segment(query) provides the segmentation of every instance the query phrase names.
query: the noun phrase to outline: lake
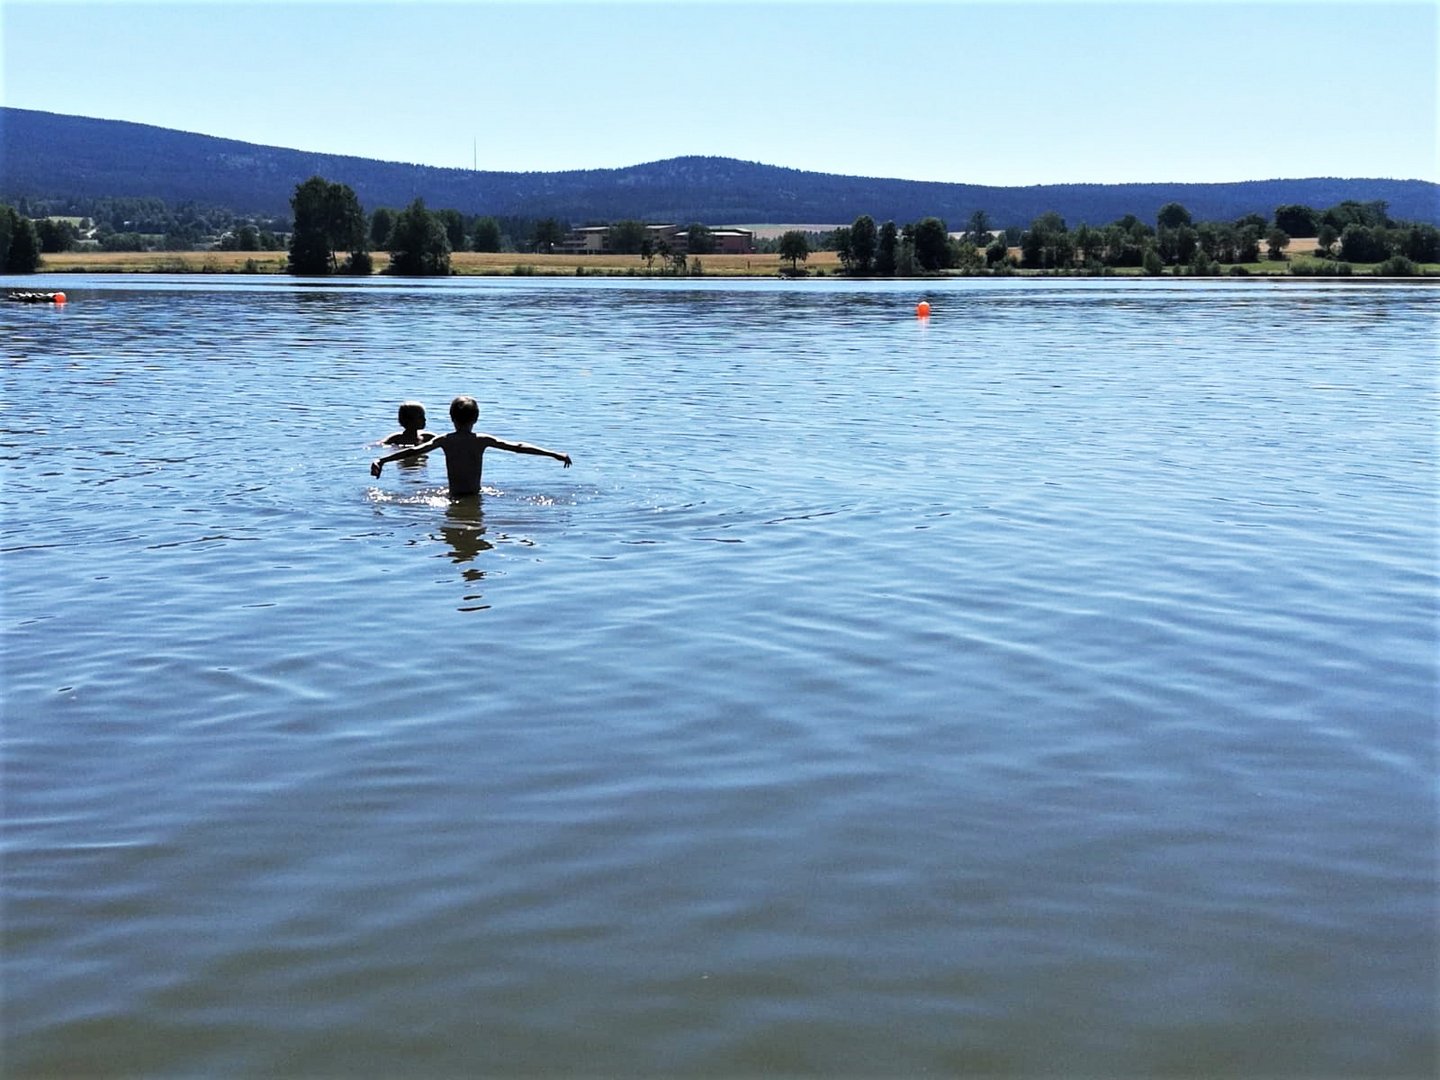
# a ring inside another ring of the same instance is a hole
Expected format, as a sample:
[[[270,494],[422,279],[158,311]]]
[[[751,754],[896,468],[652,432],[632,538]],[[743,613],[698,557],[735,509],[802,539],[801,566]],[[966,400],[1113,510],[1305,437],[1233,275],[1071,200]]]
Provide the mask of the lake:
[[[17,1076],[1038,1075],[1431,1076],[1437,1064],[1437,294],[1420,284],[985,279],[934,283],[520,278],[311,282],[269,278],[59,276],[0,280],[0,287],[65,289],[66,307],[3,304],[4,1073]],[[422,400],[436,432],[457,393],[478,398],[481,430],[570,453],[575,465],[490,450],[481,499],[449,503],[441,457],[367,471],[402,399]]]

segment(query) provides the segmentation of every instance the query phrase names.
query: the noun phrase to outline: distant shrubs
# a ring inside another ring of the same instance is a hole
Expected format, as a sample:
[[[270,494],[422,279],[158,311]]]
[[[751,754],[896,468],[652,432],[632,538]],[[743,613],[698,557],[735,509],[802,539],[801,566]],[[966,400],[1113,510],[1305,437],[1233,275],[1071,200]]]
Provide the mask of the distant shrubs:
[[[1328,277],[1333,276],[1352,276],[1353,268],[1351,264],[1343,261],[1335,262],[1317,260],[1313,261],[1295,262],[1292,266],[1290,272],[1296,276]]]
[[[1373,272],[1376,276],[1387,277],[1407,277],[1420,275],[1420,269],[1413,261],[1404,256],[1392,256],[1377,267]]]
[[[373,257],[369,251],[352,251],[339,271],[343,274],[358,276],[369,276],[373,271]]]

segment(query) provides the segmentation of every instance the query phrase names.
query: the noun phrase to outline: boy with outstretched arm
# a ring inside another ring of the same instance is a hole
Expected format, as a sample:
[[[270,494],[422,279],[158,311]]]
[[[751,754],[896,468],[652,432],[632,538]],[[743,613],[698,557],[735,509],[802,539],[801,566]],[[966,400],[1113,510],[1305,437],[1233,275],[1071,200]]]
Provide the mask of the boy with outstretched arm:
[[[552,457],[570,468],[571,460],[568,455],[525,443],[502,440],[487,434],[477,434],[472,430],[479,417],[478,405],[474,398],[460,395],[451,402],[450,414],[455,430],[419,445],[399,450],[376,459],[371,464],[371,476],[380,477],[384,464],[439,449],[445,453],[449,492],[453,499],[480,493],[484,450],[492,448],[518,453]]]

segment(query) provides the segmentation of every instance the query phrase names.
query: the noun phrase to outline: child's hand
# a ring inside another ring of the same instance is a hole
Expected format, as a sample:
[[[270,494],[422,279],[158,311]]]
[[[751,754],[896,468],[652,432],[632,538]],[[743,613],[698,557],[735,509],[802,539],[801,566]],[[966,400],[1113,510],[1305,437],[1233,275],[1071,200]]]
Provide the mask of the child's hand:
[[[383,464],[378,458],[371,463],[370,470],[372,477],[379,478],[382,472]]]

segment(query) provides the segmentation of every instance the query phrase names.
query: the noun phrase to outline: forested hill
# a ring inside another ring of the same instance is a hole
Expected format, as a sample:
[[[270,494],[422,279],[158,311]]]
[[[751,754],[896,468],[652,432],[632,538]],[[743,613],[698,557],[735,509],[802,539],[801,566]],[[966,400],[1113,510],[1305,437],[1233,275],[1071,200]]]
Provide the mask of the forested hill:
[[[1150,221],[1166,202],[1180,202],[1198,220],[1231,220],[1253,212],[1267,217],[1285,203],[1327,208],[1345,200],[1386,201],[1393,218],[1440,224],[1440,184],[1414,180],[1310,178],[1221,183],[1076,184],[1000,187],[830,175],[714,157],[686,157],[616,169],[518,173],[437,168],[283,149],[132,123],[0,107],[0,201],[141,197],[225,207],[238,213],[289,216],[288,200],[297,185],[314,174],[352,187],[365,209],[404,206],[419,196],[430,206],[475,214],[555,217],[575,224],[633,219],[713,223],[845,223],[862,214],[903,223],[934,215],[959,229],[976,210],[985,210],[994,226],[1025,225],[1044,212],[1058,211],[1070,224],[1111,222],[1129,213]],[[875,173],[886,171],[884,156],[876,156]],[[983,152],[977,154],[976,171],[984,168]]]

